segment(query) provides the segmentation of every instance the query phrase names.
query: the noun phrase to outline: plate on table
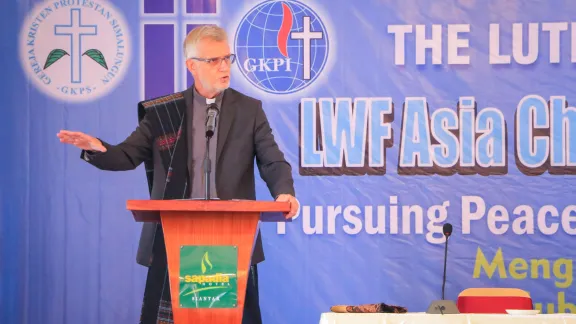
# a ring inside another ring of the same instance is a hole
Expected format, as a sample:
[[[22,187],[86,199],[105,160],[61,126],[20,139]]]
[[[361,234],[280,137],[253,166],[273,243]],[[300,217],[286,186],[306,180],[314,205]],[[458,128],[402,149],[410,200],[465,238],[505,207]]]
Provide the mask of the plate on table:
[[[540,313],[540,310],[528,310],[510,309],[506,309],[506,311],[508,314],[515,315],[535,315]]]

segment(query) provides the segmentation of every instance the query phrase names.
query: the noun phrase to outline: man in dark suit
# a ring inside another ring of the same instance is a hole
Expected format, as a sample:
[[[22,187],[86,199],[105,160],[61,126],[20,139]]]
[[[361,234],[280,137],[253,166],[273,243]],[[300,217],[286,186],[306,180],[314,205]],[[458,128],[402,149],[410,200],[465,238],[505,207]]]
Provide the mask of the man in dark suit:
[[[275,201],[290,202],[291,210],[287,217],[293,217],[298,213],[299,205],[295,197],[291,168],[276,143],[260,101],[229,88],[230,66],[235,61],[235,55],[231,53],[225,31],[217,26],[200,26],[191,31],[184,42],[184,52],[188,69],[194,77],[194,85],[185,91],[139,103],[140,110],[145,112],[136,130],[122,143],[115,145],[83,133],[63,130],[58,135],[61,141],[82,149],[81,158],[102,170],[133,170],[144,161],[151,185],[151,199],[204,198],[205,183],[203,165],[206,149],[206,127],[207,107],[216,105],[218,112],[216,130],[210,143],[209,153],[215,172],[210,173],[211,197],[222,199],[255,199],[254,160]],[[161,225],[154,223],[144,223],[136,261],[149,268],[140,323],[172,323],[171,300],[166,268],[166,253]],[[248,280],[243,323],[260,324],[261,318],[258,297],[257,269],[256,264],[264,260],[260,232],[257,233]]]

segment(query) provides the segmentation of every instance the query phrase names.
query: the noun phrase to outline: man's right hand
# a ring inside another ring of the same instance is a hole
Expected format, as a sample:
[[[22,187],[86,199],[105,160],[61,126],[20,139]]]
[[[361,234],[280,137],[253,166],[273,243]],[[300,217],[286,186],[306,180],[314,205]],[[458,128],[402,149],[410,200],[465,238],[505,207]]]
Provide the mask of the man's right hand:
[[[92,151],[106,152],[107,150],[97,138],[90,136],[81,132],[76,132],[64,130],[61,130],[57,135],[61,142],[64,143],[71,144],[83,150]]]

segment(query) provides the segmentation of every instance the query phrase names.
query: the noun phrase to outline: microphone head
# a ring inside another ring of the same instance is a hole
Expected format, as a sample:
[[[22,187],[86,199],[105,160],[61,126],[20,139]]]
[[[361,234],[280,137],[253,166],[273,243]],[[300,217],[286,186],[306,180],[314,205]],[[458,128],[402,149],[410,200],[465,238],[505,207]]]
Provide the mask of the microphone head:
[[[443,232],[446,237],[450,236],[452,232],[453,228],[452,224],[448,223],[445,223],[443,226]]]
[[[211,138],[214,134],[216,129],[216,124],[217,124],[216,120],[219,113],[219,109],[215,103],[212,103],[208,105],[206,112],[206,136]]]
[[[207,115],[211,115],[216,116],[219,114],[219,110],[216,104],[214,103],[207,105],[207,111],[206,109]]]

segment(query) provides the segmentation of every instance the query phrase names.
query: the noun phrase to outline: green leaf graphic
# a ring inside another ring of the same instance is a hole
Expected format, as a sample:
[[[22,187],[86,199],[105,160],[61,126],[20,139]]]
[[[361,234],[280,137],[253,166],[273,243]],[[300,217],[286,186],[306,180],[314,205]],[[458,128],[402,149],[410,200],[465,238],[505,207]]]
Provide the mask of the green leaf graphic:
[[[108,69],[105,59],[101,51],[100,51],[96,49],[88,49],[83,55],[83,56],[86,55],[92,59],[100,65],[106,69]]]
[[[207,269],[206,268],[206,263],[211,269],[212,267],[212,265],[208,257],[208,252],[205,252],[201,261],[201,269],[202,273],[205,273]]]
[[[48,56],[43,69],[45,69],[52,65],[53,64],[61,58],[66,55],[69,55],[65,50],[61,49],[55,49],[51,51]]]
[[[205,260],[209,267],[212,268],[212,265],[209,259],[208,252],[206,252],[205,255]]]

